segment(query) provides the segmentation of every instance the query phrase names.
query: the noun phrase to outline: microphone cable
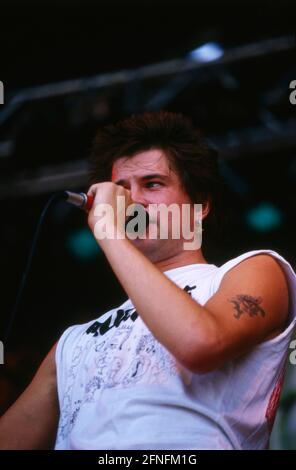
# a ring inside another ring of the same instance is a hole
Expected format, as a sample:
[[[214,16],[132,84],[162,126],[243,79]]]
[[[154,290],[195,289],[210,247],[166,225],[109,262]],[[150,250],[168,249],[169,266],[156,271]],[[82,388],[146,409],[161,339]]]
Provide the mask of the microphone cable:
[[[15,302],[13,306],[12,310],[4,335],[4,344],[6,344],[10,336],[12,327],[18,311],[23,294],[28,278],[36,248],[41,228],[46,215],[51,205],[58,200],[66,199],[67,195],[64,191],[59,191],[61,192],[54,193],[49,199],[45,205],[39,217],[35,231],[32,241],[31,246],[23,274],[21,280],[17,293]]]

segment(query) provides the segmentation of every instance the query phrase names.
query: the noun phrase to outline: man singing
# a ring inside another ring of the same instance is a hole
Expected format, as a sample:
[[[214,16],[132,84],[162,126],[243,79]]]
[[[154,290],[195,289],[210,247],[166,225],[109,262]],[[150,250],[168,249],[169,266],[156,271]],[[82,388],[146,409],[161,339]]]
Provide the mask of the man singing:
[[[117,209],[119,197],[128,205],[134,203],[141,204],[149,216],[151,205],[190,205],[190,225],[194,219],[194,204],[202,204],[201,218],[207,223],[216,216],[220,193],[216,153],[205,144],[189,120],[181,115],[163,111],[136,115],[99,130],[94,143],[91,160],[91,186],[87,193],[95,198],[88,216],[88,224],[128,297],[125,302],[88,323],[69,327],[46,357],[30,385],[0,420],[0,444],[3,449],[159,449],[267,449],[281,390],[289,345],[296,320],[296,277],[289,263],[278,254],[268,249],[247,252],[219,266],[206,262],[201,247],[186,250],[186,236],[174,237],[170,226],[167,238],[149,237],[149,229],[154,224],[159,235],[161,219],[149,217],[145,237],[128,238],[124,219]],[[112,208],[116,217],[105,217],[103,225],[97,210],[103,205]],[[103,236],[108,232],[117,236]]]

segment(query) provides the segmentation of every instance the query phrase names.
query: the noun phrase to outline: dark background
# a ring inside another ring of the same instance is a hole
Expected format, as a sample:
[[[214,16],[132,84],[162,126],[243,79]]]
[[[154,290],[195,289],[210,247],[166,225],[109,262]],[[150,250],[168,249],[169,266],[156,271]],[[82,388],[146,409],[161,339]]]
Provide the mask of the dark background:
[[[225,52],[251,43],[257,49],[263,41],[283,37],[295,38],[295,17],[292,1],[239,2],[189,1],[61,1],[55,2],[2,1],[0,9],[0,79],[5,85],[5,104],[0,107],[0,205],[2,220],[0,239],[2,281],[1,298],[1,332],[5,330],[10,317],[38,218],[43,206],[54,191],[60,189],[87,190],[86,167],[73,182],[69,176],[59,179],[64,164],[70,169],[86,161],[96,128],[131,113],[151,108],[151,100],[161,90],[173,90],[171,99],[157,101],[154,110],[162,107],[187,114],[221,152],[221,171],[226,181],[225,230],[215,238],[205,235],[204,246],[207,261],[219,264],[244,251],[262,248],[276,249],[296,267],[295,229],[296,135],[295,108],[289,101],[289,82],[296,78],[296,48],[263,54],[256,58],[234,60],[229,63],[182,75],[180,79],[174,74],[94,89],[25,101],[1,122],[1,117],[17,94],[37,86],[130,69],[164,61],[184,58],[188,52],[209,41],[216,41]],[[103,256],[87,233],[85,214],[60,202],[51,208],[44,223],[24,295],[8,342],[5,346],[5,367],[2,371],[2,410],[6,407],[26,385],[45,353],[68,325],[88,321],[121,302],[125,296]],[[50,186],[43,177],[53,173],[54,186]],[[251,223],[250,218],[256,209],[258,226]]]

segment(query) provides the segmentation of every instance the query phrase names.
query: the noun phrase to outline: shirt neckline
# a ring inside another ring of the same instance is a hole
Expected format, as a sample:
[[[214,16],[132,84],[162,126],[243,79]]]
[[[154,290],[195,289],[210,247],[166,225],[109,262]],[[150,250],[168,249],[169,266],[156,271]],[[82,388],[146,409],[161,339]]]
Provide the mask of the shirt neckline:
[[[190,270],[197,269],[212,268],[216,268],[218,267],[214,264],[204,263],[193,263],[195,264],[190,264],[169,269],[165,271],[163,271],[163,274],[171,274],[180,272],[190,269]]]

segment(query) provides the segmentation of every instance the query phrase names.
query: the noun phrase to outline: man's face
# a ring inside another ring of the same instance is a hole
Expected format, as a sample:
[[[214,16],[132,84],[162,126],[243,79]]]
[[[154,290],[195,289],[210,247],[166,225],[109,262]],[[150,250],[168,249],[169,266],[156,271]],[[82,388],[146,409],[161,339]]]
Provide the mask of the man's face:
[[[115,161],[113,165],[111,181],[123,186],[130,191],[133,202],[141,204],[148,210],[148,204],[158,204],[162,203],[168,206],[174,203],[180,206],[183,204],[191,204],[192,210],[191,216],[193,216],[193,205],[189,197],[183,189],[178,175],[170,168],[167,158],[161,150],[156,149],[141,152],[132,157],[123,157]],[[168,239],[149,239],[148,236],[144,239],[137,239],[132,241],[151,261],[156,262],[178,254],[184,249],[183,246],[184,240],[181,233],[181,239],[171,239],[171,228],[169,223],[169,234]]]

